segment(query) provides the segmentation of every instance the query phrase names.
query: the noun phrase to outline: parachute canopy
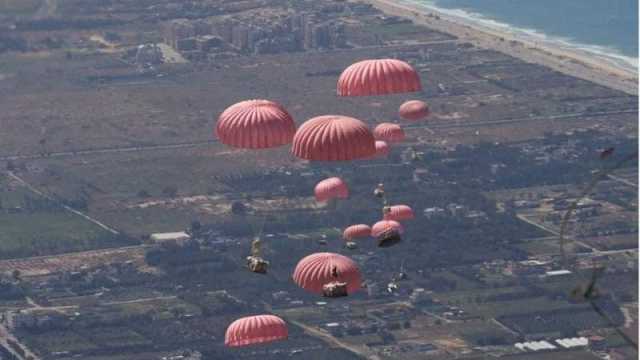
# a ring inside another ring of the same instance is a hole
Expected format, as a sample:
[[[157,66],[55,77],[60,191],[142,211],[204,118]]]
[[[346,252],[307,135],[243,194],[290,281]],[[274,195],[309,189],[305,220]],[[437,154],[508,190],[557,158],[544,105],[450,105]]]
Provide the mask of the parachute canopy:
[[[419,75],[409,64],[403,61],[394,59],[373,59],[356,62],[345,69],[340,76],[337,83],[337,94],[340,96],[356,96],[379,95],[421,91],[422,88]]]
[[[231,347],[237,347],[283,340],[288,338],[288,331],[286,323],[279,317],[272,315],[259,315],[255,316],[243,317],[230,324],[226,331],[225,338],[225,345]]]
[[[414,219],[414,213],[411,207],[404,205],[396,205],[388,207],[388,211],[384,215],[384,220],[388,220],[401,221]]]
[[[429,114],[429,109],[428,105],[424,102],[419,100],[410,100],[402,104],[399,108],[399,114],[401,118],[408,120],[415,121],[420,120],[426,118]]]
[[[355,224],[357,225],[352,225],[346,228],[343,233],[343,237],[346,241],[350,241],[354,239],[359,238],[367,237],[371,236],[371,226],[364,224]]]
[[[382,220],[375,223],[372,227],[371,235],[374,237],[378,237],[389,231],[396,231],[401,235],[404,231],[403,226],[398,222],[394,220]]]
[[[312,254],[300,260],[295,269],[293,275],[293,279],[296,284],[307,291],[318,294],[323,294],[323,285],[333,282],[343,282],[347,283],[347,291],[349,295],[360,289],[361,285],[361,275],[356,263],[348,257],[334,253],[323,252]]]
[[[222,143],[237,148],[257,149],[277,147],[291,142],[296,130],[294,121],[287,111],[280,104],[267,100],[245,100],[230,106],[220,114],[216,126],[215,133]]]
[[[391,123],[381,123],[374,128],[373,133],[376,140],[380,140],[384,141],[388,143],[393,143],[402,142],[405,138],[405,134],[403,129],[399,125]]]
[[[309,160],[324,161],[346,161],[370,157],[375,154],[375,140],[372,133],[362,121],[350,117],[338,115],[323,115],[308,120],[299,127],[293,139],[292,153],[298,157]]]
[[[345,182],[341,179],[337,177],[331,177],[321,181],[316,185],[314,190],[316,199],[317,201],[322,202],[330,200],[334,198],[338,198],[343,199],[348,198],[349,194],[348,188]]]
[[[375,142],[375,146],[376,152],[375,157],[385,157],[389,154],[390,150],[389,145],[384,141],[380,140],[376,140]]]

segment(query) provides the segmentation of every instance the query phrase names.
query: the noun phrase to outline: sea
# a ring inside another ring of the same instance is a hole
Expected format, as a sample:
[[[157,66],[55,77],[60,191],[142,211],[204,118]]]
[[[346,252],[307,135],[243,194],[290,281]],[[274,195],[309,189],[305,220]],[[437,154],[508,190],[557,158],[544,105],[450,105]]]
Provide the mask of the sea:
[[[443,13],[475,22],[480,25],[508,32],[559,47],[576,50],[607,60],[613,65],[638,72],[638,0],[405,0],[401,2],[430,7]]]

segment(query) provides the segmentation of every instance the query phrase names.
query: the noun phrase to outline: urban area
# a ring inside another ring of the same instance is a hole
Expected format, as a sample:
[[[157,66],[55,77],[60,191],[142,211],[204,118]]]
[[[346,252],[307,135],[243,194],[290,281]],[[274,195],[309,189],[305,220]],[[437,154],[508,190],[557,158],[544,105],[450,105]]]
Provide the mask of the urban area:
[[[573,360],[638,358],[638,97],[485,48],[402,17],[388,15],[367,2],[332,0],[19,0],[0,1],[0,293],[0,360],[14,360],[379,359],[439,359]],[[407,99],[427,101],[431,112],[427,121],[403,124],[406,141],[392,145],[388,157],[341,163],[299,161],[284,147],[257,152],[230,148],[218,142],[213,132],[218,115],[232,103],[253,98],[279,101],[299,123],[325,113],[347,114],[372,126],[383,121],[401,123],[396,109]],[[386,96],[336,97],[336,79],[348,65],[367,58],[396,58],[408,62],[421,74],[422,92]],[[300,259],[315,252],[336,252],[355,260],[363,277],[362,289],[344,298],[327,298],[306,292],[291,280],[293,270]],[[405,222],[402,243],[379,249],[372,238],[346,245],[341,232],[351,224],[372,224],[382,217],[380,202],[372,193],[381,182],[391,204],[410,204],[416,218]],[[288,323],[288,340],[235,348],[225,347],[225,330],[236,318],[265,313],[277,315]],[[319,180],[338,175],[349,184],[350,198],[328,204],[316,202],[312,189]],[[267,275],[248,272],[245,260],[257,235],[270,266]]]

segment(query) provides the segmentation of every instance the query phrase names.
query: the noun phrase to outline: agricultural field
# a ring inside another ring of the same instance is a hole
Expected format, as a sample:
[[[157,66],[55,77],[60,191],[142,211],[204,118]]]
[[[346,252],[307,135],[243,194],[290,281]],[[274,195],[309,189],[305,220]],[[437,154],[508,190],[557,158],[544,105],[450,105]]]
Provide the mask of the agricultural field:
[[[127,244],[126,240],[111,233],[93,223],[65,210],[60,204],[32,192],[20,184],[4,176],[0,181],[0,203],[2,207],[0,214],[0,258],[11,258],[55,254],[101,248]]]

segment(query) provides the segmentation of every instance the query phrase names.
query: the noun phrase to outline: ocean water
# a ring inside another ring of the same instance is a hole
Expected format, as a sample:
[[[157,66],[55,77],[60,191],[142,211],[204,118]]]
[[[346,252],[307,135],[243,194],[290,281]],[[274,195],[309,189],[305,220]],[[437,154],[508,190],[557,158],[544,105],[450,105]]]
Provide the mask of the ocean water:
[[[479,22],[486,26],[512,31],[519,35],[527,36],[548,42],[553,42],[561,46],[576,48],[594,54],[594,56],[605,57],[621,67],[638,69],[638,0],[410,0],[409,2],[437,8],[446,13]]]

